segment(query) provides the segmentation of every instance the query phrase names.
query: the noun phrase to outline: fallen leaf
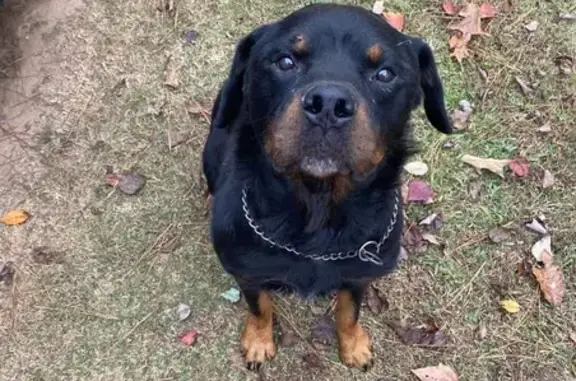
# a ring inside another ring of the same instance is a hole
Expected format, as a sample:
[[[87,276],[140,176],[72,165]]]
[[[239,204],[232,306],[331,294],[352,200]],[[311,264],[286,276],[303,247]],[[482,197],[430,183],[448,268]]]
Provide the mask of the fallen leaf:
[[[500,301],[500,306],[507,312],[512,314],[517,313],[520,311],[520,305],[515,301],[511,299],[505,299]]]
[[[187,319],[191,314],[191,310],[190,306],[184,303],[179,303],[178,307],[177,308],[177,313],[179,321],[183,321]]]
[[[429,204],[434,202],[433,193],[430,185],[423,181],[418,179],[413,179],[408,182],[408,193],[407,198],[408,202],[420,202],[425,204]]]
[[[540,267],[533,267],[532,271],[546,300],[555,307],[562,303],[565,293],[565,287],[564,276],[561,268],[553,264],[552,256],[548,252],[544,252],[542,256],[544,266]]]
[[[298,337],[294,332],[294,331],[290,329],[285,325],[287,324],[280,324],[279,335],[279,345],[283,347],[291,347],[295,346],[298,342]]]
[[[457,14],[458,10],[457,6],[451,1],[449,0],[444,0],[443,5],[442,3],[442,8],[445,13],[452,16]]]
[[[428,226],[435,230],[437,230],[441,228],[443,224],[443,219],[441,214],[437,213],[433,213],[422,219],[419,223],[419,225],[424,226]]]
[[[517,158],[510,161],[509,166],[513,173],[518,177],[523,177],[527,176],[530,172],[530,165],[527,159],[523,158]]]
[[[236,303],[240,301],[241,295],[240,291],[236,288],[230,288],[230,289],[220,294],[221,297],[228,301],[232,303]]]
[[[534,258],[537,262],[543,262],[543,253],[545,252],[552,253],[551,244],[551,237],[550,235],[546,235],[539,240],[532,246],[531,251],[532,254]]]
[[[503,160],[487,158],[476,157],[471,155],[465,155],[460,159],[464,162],[478,169],[485,169],[490,171],[498,175],[502,178],[505,178],[504,173],[504,169],[510,162],[510,160]]]
[[[488,233],[488,235],[491,241],[495,243],[502,243],[510,240],[511,236],[509,232],[502,228],[498,227],[491,229]]]
[[[527,277],[532,275],[532,265],[525,257],[523,260],[517,263],[517,267],[516,272],[521,275]]]
[[[313,368],[320,369],[324,368],[324,365],[322,360],[318,354],[314,352],[306,352],[302,357],[302,359],[307,368]]]
[[[402,13],[392,12],[384,12],[383,15],[387,22],[394,28],[399,31],[402,31],[404,26],[404,16]]]
[[[384,5],[385,1],[383,0],[378,0],[373,4],[372,11],[372,12],[378,15],[380,15],[383,13],[384,9]]]
[[[555,183],[555,178],[553,174],[548,170],[545,170],[544,173],[542,181],[542,186],[544,189],[551,188]]]
[[[481,19],[488,18],[493,18],[498,14],[497,9],[488,2],[484,2],[480,7],[480,11],[479,11]]]
[[[408,327],[403,323],[391,323],[392,327],[404,345],[423,345],[433,347],[439,347],[444,346],[447,342],[447,338],[444,332],[441,331],[436,325],[427,324],[417,327]]]
[[[403,168],[409,173],[415,176],[423,176],[427,173],[429,169],[427,164],[423,162],[419,161],[416,161],[408,163]]]
[[[412,370],[412,373],[418,377],[422,381],[459,381],[459,377],[453,369],[447,366],[440,364],[439,366],[433,367],[429,367]]]
[[[472,112],[471,108],[465,111],[464,111],[460,109],[455,109],[452,115],[453,123],[454,128],[458,130],[463,130],[468,128],[468,121],[470,116]]]
[[[573,344],[576,344],[576,331],[571,331],[569,335],[570,339],[572,340]]]
[[[536,131],[543,133],[547,133],[551,132],[551,124],[550,122],[546,122],[545,124],[537,128]]]
[[[531,94],[533,90],[519,77],[517,76],[513,77],[520,88],[524,96],[527,96]]]
[[[0,264],[0,283],[2,283],[7,286],[10,286],[13,282],[15,271],[13,263],[14,262],[8,261],[7,262]]]
[[[535,32],[537,29],[539,25],[539,22],[535,20],[534,20],[525,25],[524,28],[530,32]]]
[[[468,3],[460,10],[459,15],[464,18],[459,21],[449,24],[447,28],[450,30],[457,30],[461,32],[464,38],[469,40],[473,35],[489,35],[481,30],[481,20],[480,7],[474,3]]]
[[[470,40],[470,37],[465,35],[459,32],[452,35],[449,40],[449,47],[451,51],[450,56],[456,58],[458,62],[462,62],[466,58],[470,57],[470,53],[468,49],[467,45]]]
[[[533,218],[532,220],[524,224],[526,228],[530,230],[539,234],[545,235],[548,234],[547,228],[546,228],[545,224],[541,220],[537,218]]]
[[[14,210],[10,211],[5,214],[0,218],[0,222],[4,224],[12,226],[13,225],[19,225],[24,223],[30,218],[30,214],[24,210],[18,209],[19,210]]]
[[[191,329],[191,330],[180,333],[178,336],[179,341],[183,344],[187,346],[191,346],[192,345],[196,342],[197,337],[199,334],[199,332],[193,329]]]
[[[484,185],[481,181],[473,181],[468,184],[468,191],[472,199],[473,200],[477,200],[479,197]]]
[[[442,245],[436,236],[432,234],[428,233],[423,233],[422,236],[423,240],[424,240],[436,246],[440,246]]]
[[[123,173],[110,174],[106,176],[106,184],[115,187],[119,189],[124,193],[129,195],[133,195],[137,193],[145,184],[145,179],[137,173],[131,172],[121,172]]]
[[[332,345],[335,341],[335,332],[334,325],[331,320],[327,317],[323,317],[312,327],[311,332],[311,340],[314,344],[318,344],[322,346],[328,346]]]
[[[559,17],[560,20],[571,21],[573,22],[576,21],[576,13],[561,13],[560,12]]]
[[[384,295],[381,294],[380,290],[375,287],[374,285],[370,285],[367,289],[366,294],[366,301],[369,308],[372,313],[377,314],[381,313],[389,308],[389,303]]]
[[[419,228],[415,225],[411,225],[405,229],[402,239],[402,244],[408,252],[413,253],[423,251],[426,247],[425,241],[423,239],[422,234]]]
[[[180,66],[171,54],[168,58],[165,65],[164,76],[164,85],[172,89],[177,89],[180,84]]]
[[[31,255],[33,261],[37,263],[46,265],[54,263],[62,263],[63,252],[56,252],[51,250],[47,247],[37,247],[32,250]]]

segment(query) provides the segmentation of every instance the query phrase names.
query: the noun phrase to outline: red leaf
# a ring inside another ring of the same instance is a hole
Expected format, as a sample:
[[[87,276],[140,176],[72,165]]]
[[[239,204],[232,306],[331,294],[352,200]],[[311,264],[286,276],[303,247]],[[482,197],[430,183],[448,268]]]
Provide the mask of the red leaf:
[[[509,166],[513,173],[518,177],[523,177],[527,176],[530,172],[530,165],[526,158],[516,158],[510,162]]]
[[[497,9],[488,2],[484,2],[480,7],[480,17],[483,18],[493,18],[498,14]]]
[[[452,16],[452,15],[456,15],[458,12],[457,6],[452,2],[449,0],[445,0],[442,5],[442,7],[445,13]]]
[[[198,335],[199,335],[199,332],[193,329],[190,330],[185,332],[180,333],[178,336],[179,341],[183,344],[187,346],[190,346],[194,344]]]
[[[422,202],[426,204],[432,203],[434,201],[433,197],[433,193],[430,185],[423,181],[418,179],[411,179],[408,184],[408,190],[407,201],[412,202]]]
[[[402,13],[392,12],[385,12],[383,15],[387,22],[393,27],[399,31],[402,31],[404,26],[404,16]]]

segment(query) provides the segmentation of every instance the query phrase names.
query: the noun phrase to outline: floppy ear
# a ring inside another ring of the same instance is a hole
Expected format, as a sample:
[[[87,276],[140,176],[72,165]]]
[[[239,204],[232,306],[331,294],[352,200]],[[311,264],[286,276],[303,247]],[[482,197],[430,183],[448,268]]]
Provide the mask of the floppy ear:
[[[269,26],[265,25],[256,29],[238,43],[236,49],[229,75],[219,92],[214,104],[212,111],[212,127],[221,128],[228,128],[231,123],[236,119],[240,112],[243,100],[243,95],[244,75],[246,71],[252,47],[263,36],[265,31]]]
[[[421,82],[421,87],[424,97],[424,106],[427,117],[431,124],[439,131],[448,134],[452,132],[452,125],[447,113],[444,101],[444,95],[442,83],[438,73],[431,48],[422,39],[415,39],[412,46],[415,50],[419,66]]]

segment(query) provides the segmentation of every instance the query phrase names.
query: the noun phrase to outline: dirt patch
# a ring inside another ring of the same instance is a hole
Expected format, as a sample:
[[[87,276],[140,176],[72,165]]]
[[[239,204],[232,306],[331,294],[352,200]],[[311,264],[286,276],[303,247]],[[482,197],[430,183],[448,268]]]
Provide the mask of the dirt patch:
[[[0,10],[0,178],[8,179],[24,153],[21,151],[33,145],[32,138],[38,131],[33,122],[38,119],[49,104],[38,96],[38,89],[43,84],[59,82],[62,72],[59,68],[59,63],[63,58],[53,48],[59,41],[58,27],[60,23],[83,7],[83,0],[47,0],[25,1],[6,1]]]

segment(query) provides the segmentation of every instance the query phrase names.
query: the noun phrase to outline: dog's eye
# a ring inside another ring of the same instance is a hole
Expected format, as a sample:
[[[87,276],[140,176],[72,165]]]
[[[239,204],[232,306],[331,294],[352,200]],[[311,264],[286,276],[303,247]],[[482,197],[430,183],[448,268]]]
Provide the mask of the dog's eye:
[[[280,70],[284,71],[288,71],[294,69],[296,65],[295,64],[292,58],[291,58],[287,56],[282,56],[276,63],[276,64]]]
[[[392,81],[395,77],[395,75],[391,70],[387,69],[381,69],[376,75],[376,79],[381,82],[387,83]]]

